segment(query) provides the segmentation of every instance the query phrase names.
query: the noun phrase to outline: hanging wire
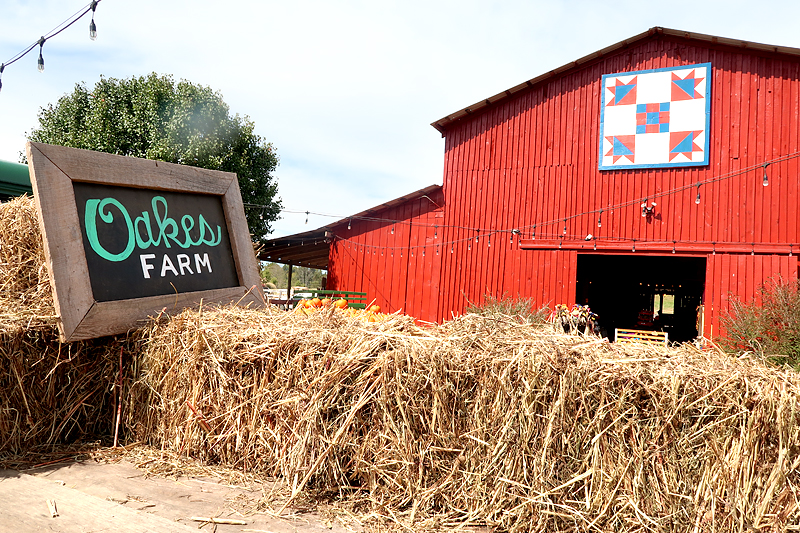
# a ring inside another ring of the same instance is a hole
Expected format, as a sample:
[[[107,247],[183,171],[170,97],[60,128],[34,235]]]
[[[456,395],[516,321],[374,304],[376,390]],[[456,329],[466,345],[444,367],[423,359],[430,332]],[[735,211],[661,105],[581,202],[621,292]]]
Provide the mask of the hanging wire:
[[[414,251],[422,248],[424,257],[427,245],[383,246],[376,244],[362,244],[333,234],[330,238],[330,242],[340,242],[345,246],[362,252],[371,250],[374,256],[380,248],[382,254],[386,251],[398,250],[401,254],[406,249],[414,258]],[[654,244],[671,245],[673,253],[677,253],[677,244],[710,245],[712,249],[712,255],[716,255],[716,241],[678,240],[650,240],[649,243]],[[636,252],[635,245],[638,239],[632,238],[604,238],[592,236],[593,248],[596,252],[599,240],[620,245],[626,242],[631,242],[631,252]],[[453,251],[455,244],[467,243],[467,249],[471,251],[472,237],[440,243],[436,245],[438,256],[438,246],[450,245]],[[754,255],[756,245],[760,246],[774,243],[753,242],[751,251]],[[791,258],[793,252],[793,246],[800,243],[785,243],[789,248],[788,253]],[[559,240],[559,249],[563,249],[563,239],[556,235],[551,237]],[[300,239],[294,239],[295,245],[302,245],[304,241]],[[721,242],[721,244],[742,244],[738,241]],[[487,243],[490,247],[489,237],[487,234]]]
[[[701,199],[700,192],[701,185],[719,182],[759,169],[765,170],[767,165],[790,160],[800,157],[800,152],[795,152],[777,157],[769,161],[755,165],[733,172],[716,176],[661,192],[654,195],[652,199],[667,197],[697,187],[695,203],[699,204]],[[587,215],[598,214],[598,227],[602,226],[602,213],[611,212],[640,203],[642,199],[635,199],[593,210],[589,210],[567,217],[541,222],[526,226],[521,226],[520,231],[531,229],[531,239],[536,240],[536,229],[540,226],[546,226],[563,222],[564,226],[560,234],[563,238],[569,220]],[[280,213],[314,215],[328,217],[334,217],[343,220],[348,219],[348,229],[353,219],[367,221],[396,224],[403,224],[410,227],[425,227],[430,228],[431,224],[427,223],[367,216],[344,216],[307,211],[301,211],[282,209]],[[474,238],[478,243],[482,232],[486,235],[510,230],[506,229],[494,230],[457,225],[442,225],[440,226],[444,228],[477,232]],[[253,204],[243,204],[247,208],[256,208],[261,209],[268,206]],[[438,229],[440,225],[434,225],[434,238],[438,238]],[[544,232],[540,236],[558,238],[558,236]]]
[[[90,24],[90,37],[93,41],[96,36],[96,25],[94,22],[94,13],[97,6],[103,0],[95,0],[80,9],[76,12],[32,44],[9,59],[0,64],[0,76],[5,68],[15,63],[24,57],[39,45],[40,51],[36,66],[41,73],[44,69],[43,46],[46,41],[50,40],[71,26],[85,15],[91,11],[92,13],[92,21]],[[0,81],[0,89],[2,89],[2,84]],[[92,33],[95,35],[92,39]]]

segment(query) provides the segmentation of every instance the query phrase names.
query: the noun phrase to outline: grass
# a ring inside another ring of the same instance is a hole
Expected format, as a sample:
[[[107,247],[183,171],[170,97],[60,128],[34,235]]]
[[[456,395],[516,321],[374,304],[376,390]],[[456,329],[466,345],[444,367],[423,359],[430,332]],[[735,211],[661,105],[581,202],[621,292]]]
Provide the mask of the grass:
[[[760,287],[758,297],[754,301],[744,302],[735,297],[731,299],[730,309],[722,322],[728,334],[722,345],[727,349],[738,352],[753,352],[763,356],[780,365],[787,364],[800,371],[800,280],[787,281],[776,277]]]
[[[537,307],[532,299],[528,298],[515,298],[504,295],[499,298],[489,294],[484,295],[482,303],[470,303],[466,309],[466,313],[487,317],[498,317],[502,316],[513,317],[523,323],[532,324],[544,324],[546,323],[551,311],[548,307]]]

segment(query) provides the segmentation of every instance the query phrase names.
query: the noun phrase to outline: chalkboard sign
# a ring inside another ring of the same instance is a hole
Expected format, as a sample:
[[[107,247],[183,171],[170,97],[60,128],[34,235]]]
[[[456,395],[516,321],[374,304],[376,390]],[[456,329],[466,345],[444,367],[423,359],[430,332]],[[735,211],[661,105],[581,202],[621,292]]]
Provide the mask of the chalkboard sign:
[[[73,182],[74,190],[91,285],[95,301],[108,301],[239,286],[220,197],[210,195],[167,192]]]
[[[178,312],[184,308],[204,304],[236,302],[246,305],[264,305],[257,265],[248,230],[235,174],[29,142],[28,159],[62,339],[69,341],[120,333],[139,325],[150,316],[164,312]]]

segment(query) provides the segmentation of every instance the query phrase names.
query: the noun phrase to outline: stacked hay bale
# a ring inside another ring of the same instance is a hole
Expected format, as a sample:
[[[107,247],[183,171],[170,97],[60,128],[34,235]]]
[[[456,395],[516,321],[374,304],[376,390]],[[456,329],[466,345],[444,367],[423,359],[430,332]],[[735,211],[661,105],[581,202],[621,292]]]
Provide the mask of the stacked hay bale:
[[[509,531],[636,531],[649,528],[662,531],[723,531],[770,528],[780,532],[800,520],[800,436],[798,414],[800,380],[795,372],[772,369],[759,361],[685,347],[671,350],[619,345],[550,333],[507,319],[488,319],[469,314],[440,327],[420,328],[403,316],[376,325],[349,320],[334,312],[305,316],[289,313],[226,309],[218,311],[187,312],[147,330],[141,381],[135,386],[129,421],[139,438],[211,461],[283,477],[296,493],[303,489],[326,495],[350,494],[376,513],[410,523],[435,516],[449,524],[488,523]]]
[[[32,198],[23,197],[0,204],[0,369],[0,459],[7,462],[18,456],[47,451],[59,445],[108,435],[113,415],[112,394],[119,349],[107,340],[67,345],[59,344],[55,313],[35,207]]]

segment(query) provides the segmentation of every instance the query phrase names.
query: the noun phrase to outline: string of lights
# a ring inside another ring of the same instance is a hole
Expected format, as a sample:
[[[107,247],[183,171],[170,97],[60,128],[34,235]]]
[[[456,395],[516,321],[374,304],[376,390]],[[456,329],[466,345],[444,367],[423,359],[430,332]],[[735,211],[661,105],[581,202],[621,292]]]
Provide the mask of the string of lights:
[[[708,247],[719,247],[720,251],[727,245],[739,245],[755,249],[764,246],[774,246],[774,243],[761,241],[756,242],[724,241],[707,241],[672,239],[647,239],[627,237],[620,238],[612,237],[593,237],[592,243],[601,242],[631,245],[632,251],[636,252],[636,243],[658,244],[671,246],[674,252],[677,245],[704,245]],[[441,248],[449,247],[450,253],[454,252],[455,246],[466,242],[468,251],[473,250],[472,239],[461,239],[414,245],[390,246],[363,243],[335,235],[332,239],[349,245],[355,248],[392,251],[403,250],[421,250],[432,247]],[[800,251],[800,242],[786,243],[781,246],[789,247],[788,256]],[[557,240],[565,243],[569,242],[584,241],[584,238],[577,239],[561,239],[556,235],[552,235],[549,240]],[[486,246],[491,247],[492,243],[490,238],[487,234]],[[313,244],[318,244],[320,240],[316,240]]]
[[[644,198],[633,199],[621,203],[576,214],[563,218],[525,226],[519,229],[530,229],[536,227],[557,224],[587,215],[598,214],[598,227],[600,227],[602,213],[609,212],[645,202],[649,199],[657,199],[677,194],[696,187],[698,192],[694,203],[700,204],[700,187],[725,180],[751,172],[759,169],[763,169],[763,177],[761,182],[763,186],[769,186],[767,171],[768,166],[800,157],[800,151],[785,155],[780,156],[768,161],[731,172],[689,184],[684,185],[659,193],[655,193]]]
[[[2,90],[2,76],[5,68],[15,63],[39,46],[39,56],[37,62],[37,67],[40,73],[44,71],[45,65],[43,54],[43,47],[46,42],[59,34],[71,26],[91,11],[92,14],[89,26],[89,36],[91,40],[96,40],[97,36],[97,29],[94,17],[97,5],[103,0],[91,0],[93,1],[80,9],[49,32],[42,36],[35,42],[28,47],[6,61],[0,64],[0,90]]]
[[[368,216],[343,216],[309,211],[281,210],[282,213],[295,214],[306,214],[306,224],[310,215],[335,218],[341,220],[348,220],[348,230],[352,220],[434,229],[434,240],[440,230],[461,230],[475,233],[475,235],[446,241],[438,241],[435,245],[425,244],[394,246],[382,246],[359,243],[340,236],[334,236],[336,240],[362,247],[371,247],[389,250],[423,249],[430,246],[454,246],[465,242],[471,251],[473,240],[476,245],[483,239],[487,239],[487,246],[491,246],[491,235],[507,234],[512,244],[515,236],[520,241],[527,229],[531,239],[566,240],[585,240],[585,235],[569,234],[567,227],[569,220],[596,214],[598,227],[602,227],[602,216],[640,203],[645,214],[653,209],[645,206],[648,199],[654,200],[682,193],[697,187],[696,203],[700,203],[700,187],[719,182],[761,169],[763,173],[761,183],[764,187],[770,185],[767,170],[769,166],[800,157],[800,152],[794,152],[751,166],[649,195],[645,198],[637,198],[560,218],[519,227],[502,229],[480,228],[452,225],[433,224]],[[636,242],[636,238],[603,237],[593,236],[591,240],[629,242]],[[679,240],[657,241],[648,239],[648,242],[683,244],[700,242]],[[245,207],[263,209],[267,206],[245,203]],[[297,243],[302,243],[308,239],[296,238]],[[542,231],[556,225],[556,230]],[[558,228],[562,223],[564,228],[559,232]]]

